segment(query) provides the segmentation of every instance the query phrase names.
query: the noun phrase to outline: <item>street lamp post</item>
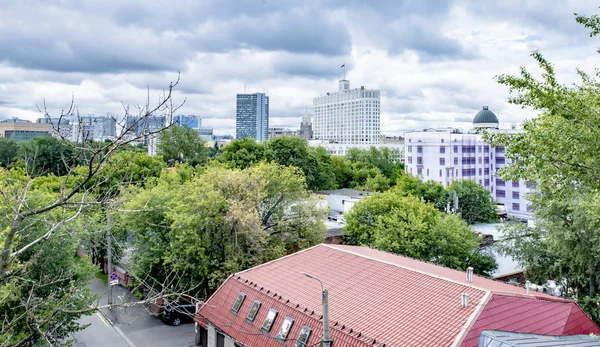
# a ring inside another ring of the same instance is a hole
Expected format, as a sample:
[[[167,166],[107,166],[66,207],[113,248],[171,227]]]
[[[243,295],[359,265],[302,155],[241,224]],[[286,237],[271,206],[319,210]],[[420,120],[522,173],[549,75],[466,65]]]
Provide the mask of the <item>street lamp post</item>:
[[[331,347],[331,343],[333,342],[330,337],[329,323],[328,300],[328,291],[325,289],[321,280],[307,273],[301,272],[304,276],[316,280],[320,283],[322,291],[322,295],[323,317],[323,332],[322,343],[323,347]]]

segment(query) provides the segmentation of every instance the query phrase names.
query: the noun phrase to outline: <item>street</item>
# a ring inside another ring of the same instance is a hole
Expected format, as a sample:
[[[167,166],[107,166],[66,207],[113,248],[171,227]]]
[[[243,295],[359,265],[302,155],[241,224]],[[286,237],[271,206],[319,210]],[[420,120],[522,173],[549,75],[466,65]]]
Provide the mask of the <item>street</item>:
[[[153,346],[192,346],[194,338],[194,324],[183,324],[177,327],[164,324],[160,319],[149,314],[141,304],[133,307],[116,307],[110,310],[105,309],[90,316],[82,317],[81,322],[85,324],[91,324],[88,328],[73,335],[77,340],[75,346],[80,347],[112,346],[110,347]],[[107,300],[106,296],[107,288],[103,282],[95,278],[90,285],[94,293],[100,295],[100,305],[106,304]],[[134,301],[135,297],[129,300],[128,290],[116,285],[113,289],[113,303],[117,304],[127,301]]]

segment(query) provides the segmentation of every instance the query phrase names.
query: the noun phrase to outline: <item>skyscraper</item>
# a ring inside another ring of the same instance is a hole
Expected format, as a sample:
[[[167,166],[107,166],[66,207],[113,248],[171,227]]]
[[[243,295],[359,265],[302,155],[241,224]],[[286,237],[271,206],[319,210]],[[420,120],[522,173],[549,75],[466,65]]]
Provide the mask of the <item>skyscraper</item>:
[[[299,132],[298,131],[298,136],[306,140],[311,140],[313,136],[312,123],[310,117],[306,111],[302,119]]]
[[[343,144],[378,144],[380,136],[380,90],[365,90],[363,86],[359,89],[350,89],[350,81],[340,79],[338,92],[326,94],[328,95],[313,98],[313,138]]]
[[[249,137],[254,139],[259,142],[268,139],[269,115],[269,97],[262,93],[256,93],[252,94],[237,94],[236,125],[236,139],[241,139]]]

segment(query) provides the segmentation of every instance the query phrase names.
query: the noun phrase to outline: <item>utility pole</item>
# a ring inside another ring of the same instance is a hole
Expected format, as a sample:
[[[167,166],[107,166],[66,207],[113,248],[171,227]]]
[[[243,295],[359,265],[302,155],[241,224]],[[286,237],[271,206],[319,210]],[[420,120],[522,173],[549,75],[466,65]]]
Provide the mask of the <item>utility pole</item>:
[[[316,277],[311,275],[307,273],[302,272],[300,273],[309,278],[317,280],[320,283],[322,291],[323,320],[323,329],[322,342],[321,346],[326,347],[331,347],[333,341],[331,340],[330,336],[329,321],[328,298],[328,291],[324,287],[322,281]]]
[[[109,277],[112,272],[112,249],[111,245],[112,241],[111,226],[111,219],[110,210],[111,209],[107,208],[107,272]],[[108,305],[112,305],[112,286],[109,279],[108,284],[108,292],[107,301]]]
[[[328,291],[325,289],[323,289],[322,292],[323,317],[323,346],[325,347],[329,347],[331,346],[331,342],[329,325],[329,321],[328,298]]]

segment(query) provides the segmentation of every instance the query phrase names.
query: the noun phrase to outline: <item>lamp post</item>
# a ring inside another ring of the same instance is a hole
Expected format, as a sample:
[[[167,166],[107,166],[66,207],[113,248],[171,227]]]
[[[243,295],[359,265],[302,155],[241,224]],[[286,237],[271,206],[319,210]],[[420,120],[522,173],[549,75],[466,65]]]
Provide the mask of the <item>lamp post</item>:
[[[323,347],[331,347],[331,343],[333,342],[330,337],[329,323],[328,300],[328,291],[325,289],[321,280],[307,273],[302,272],[300,273],[309,278],[317,280],[321,284],[322,294],[323,318],[323,332],[322,343]]]

